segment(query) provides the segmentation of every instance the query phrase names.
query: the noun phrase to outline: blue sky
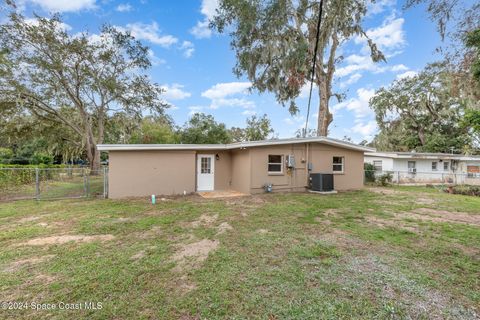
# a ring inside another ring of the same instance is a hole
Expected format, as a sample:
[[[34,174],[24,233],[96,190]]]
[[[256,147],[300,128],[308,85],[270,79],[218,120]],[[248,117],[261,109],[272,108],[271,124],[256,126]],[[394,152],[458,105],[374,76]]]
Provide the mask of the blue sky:
[[[193,112],[202,112],[214,115],[216,119],[230,126],[244,126],[246,118],[253,114],[261,115],[266,113],[271,120],[276,135],[280,137],[292,137],[296,130],[304,126],[307,103],[307,90],[296,100],[301,112],[293,118],[287,109],[276,103],[273,94],[248,93],[249,82],[246,78],[238,79],[231,73],[236,59],[229,45],[230,37],[213,33],[207,28],[208,20],[215,12],[216,0],[162,1],[144,0],[136,1],[90,0],[17,0],[18,8],[28,16],[34,11],[40,15],[47,15],[51,12],[60,12],[69,32],[74,33],[87,30],[93,34],[98,32],[100,25],[107,23],[127,30],[151,48],[151,56],[154,64],[149,73],[154,81],[162,85],[166,89],[165,98],[173,107],[168,111],[177,124],[183,124]],[[429,21],[423,7],[419,7],[406,11],[402,10],[403,0],[376,0],[364,24],[368,34],[376,42],[387,57],[387,63],[373,64],[369,59],[364,40],[358,38],[350,40],[339,51],[346,59],[338,66],[334,86],[335,91],[346,93],[347,99],[341,103],[331,100],[331,108],[334,113],[334,120],[330,127],[330,136],[338,139],[348,135],[356,142],[366,139],[371,139],[377,130],[373,114],[368,105],[368,100],[379,87],[387,85],[397,78],[413,75],[436,58],[434,50],[441,42],[433,24]],[[318,93],[314,92],[312,103],[313,116],[309,119],[310,127],[315,128],[318,108]]]

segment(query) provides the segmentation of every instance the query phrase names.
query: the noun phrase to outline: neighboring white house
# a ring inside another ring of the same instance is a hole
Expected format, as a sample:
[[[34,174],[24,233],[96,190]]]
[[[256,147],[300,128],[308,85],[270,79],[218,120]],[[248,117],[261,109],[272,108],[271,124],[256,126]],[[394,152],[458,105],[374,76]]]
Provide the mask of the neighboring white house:
[[[480,156],[471,156],[454,154],[434,153],[400,152],[366,152],[364,158],[365,163],[373,164],[377,173],[386,172],[392,172],[394,182],[401,183],[455,183],[480,184]]]

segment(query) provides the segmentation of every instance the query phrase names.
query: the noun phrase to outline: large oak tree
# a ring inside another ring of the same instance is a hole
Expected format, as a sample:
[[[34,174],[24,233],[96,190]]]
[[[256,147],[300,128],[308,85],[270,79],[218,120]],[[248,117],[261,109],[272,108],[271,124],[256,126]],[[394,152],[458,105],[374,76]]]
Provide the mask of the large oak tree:
[[[278,102],[284,105],[289,104],[291,113],[295,113],[299,110],[294,101],[304,85],[308,85],[312,74],[312,61],[316,40],[318,19],[320,10],[319,1],[307,0],[220,0],[218,11],[212,22],[212,27],[220,32],[230,32],[232,39],[231,44],[236,53],[237,61],[234,71],[237,76],[246,75],[255,89],[261,92],[269,91],[274,93]],[[366,14],[369,0],[324,0],[322,20],[319,36],[314,83],[319,89],[319,114],[317,128],[317,135],[326,136],[333,117],[329,110],[329,102],[332,97],[339,96],[331,89],[336,66],[343,58],[337,55],[337,51],[343,43],[355,36],[366,37],[373,61],[381,61],[384,57],[373,42],[368,38],[362,26],[363,19]]]
[[[96,147],[105,141],[105,129],[108,119],[118,113],[133,115],[149,109],[161,115],[166,106],[160,98],[162,89],[143,72],[150,67],[148,48],[137,41],[128,33],[121,32],[110,26],[103,27],[98,35],[83,33],[72,35],[66,31],[59,17],[26,19],[21,15],[11,13],[9,21],[0,26],[0,52],[4,52],[0,64],[0,110],[14,107],[20,107],[40,121],[56,122],[68,131],[68,136],[76,135],[78,143],[83,146],[92,171],[100,168],[100,154]]]

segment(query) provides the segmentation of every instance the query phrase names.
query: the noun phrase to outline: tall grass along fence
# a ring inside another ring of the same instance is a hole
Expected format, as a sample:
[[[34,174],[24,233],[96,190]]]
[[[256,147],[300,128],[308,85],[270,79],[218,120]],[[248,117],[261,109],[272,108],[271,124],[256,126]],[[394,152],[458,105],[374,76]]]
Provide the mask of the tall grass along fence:
[[[365,174],[364,177],[365,183],[374,183],[383,185],[388,184],[411,185],[424,185],[428,184],[449,185],[467,185],[480,186],[480,174],[476,173],[439,172],[421,172],[399,171],[387,171],[365,170]]]
[[[106,167],[96,171],[92,171],[88,168],[74,167],[64,167],[60,166],[52,167],[44,167],[24,166],[20,167],[8,166],[0,166],[0,201],[5,201],[25,199],[57,199],[70,198],[93,197],[107,197],[108,185],[108,170]]]

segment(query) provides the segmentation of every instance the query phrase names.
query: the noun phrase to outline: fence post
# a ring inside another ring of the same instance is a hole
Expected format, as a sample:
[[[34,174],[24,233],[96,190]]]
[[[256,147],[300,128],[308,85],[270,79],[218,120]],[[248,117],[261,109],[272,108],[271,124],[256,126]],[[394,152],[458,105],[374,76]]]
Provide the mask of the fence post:
[[[85,168],[82,168],[82,171],[84,183],[84,196],[87,197],[87,191],[88,193],[87,186],[87,181],[85,172]]]
[[[39,200],[40,198],[40,187],[39,182],[40,184],[39,173],[39,168],[35,168],[35,182],[36,180],[35,189],[35,196],[36,200]]]
[[[397,171],[397,185],[400,185],[400,171]]]

